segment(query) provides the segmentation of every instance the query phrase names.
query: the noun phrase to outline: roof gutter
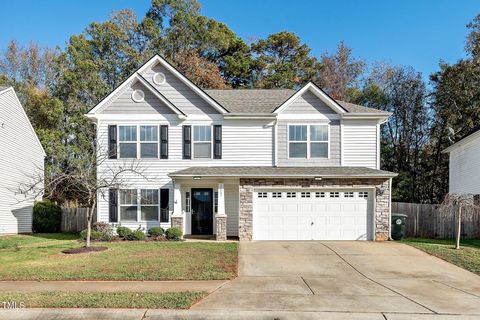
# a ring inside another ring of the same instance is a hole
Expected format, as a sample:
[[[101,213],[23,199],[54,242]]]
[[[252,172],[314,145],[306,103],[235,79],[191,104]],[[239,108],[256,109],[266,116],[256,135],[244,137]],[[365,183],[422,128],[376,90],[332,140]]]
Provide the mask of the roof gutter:
[[[284,174],[280,175],[270,174],[272,175],[266,174],[225,174],[221,175],[217,174],[177,174],[173,173],[168,175],[169,177],[174,178],[191,178],[195,177],[206,178],[222,178],[226,177],[239,178],[306,178],[304,177],[311,178],[319,177],[324,178],[362,178],[392,178],[397,176],[399,174],[393,173],[389,174],[373,175],[354,175],[356,174],[348,175],[335,175],[303,174]]]
[[[469,143],[479,137],[480,137],[480,130],[479,130],[456,142],[440,152],[445,153],[449,153],[457,148]]]
[[[277,115],[278,114],[268,113],[226,113],[228,114],[224,114],[224,119],[267,119],[272,120],[276,119]]]

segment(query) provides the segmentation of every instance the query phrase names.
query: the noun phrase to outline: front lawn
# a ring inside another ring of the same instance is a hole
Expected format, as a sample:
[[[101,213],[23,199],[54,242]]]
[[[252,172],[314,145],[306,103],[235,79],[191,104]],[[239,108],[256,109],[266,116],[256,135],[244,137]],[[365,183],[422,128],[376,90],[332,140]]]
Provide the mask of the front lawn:
[[[17,292],[7,293],[0,293],[0,301],[15,303],[19,307],[21,303],[26,308],[150,308],[173,309],[187,309],[207,295],[207,293],[190,291],[184,292],[162,293],[144,293],[124,292],[114,293],[110,292],[106,293],[98,292],[43,292],[21,293]]]
[[[237,243],[193,242],[147,242],[141,241],[103,242],[98,245],[108,247],[107,251],[93,253],[68,255],[61,253],[61,250],[83,246],[77,240],[79,235],[73,234],[37,234],[0,237],[0,280],[216,280],[231,279],[237,276]]]
[[[457,250],[455,248],[455,241],[453,240],[422,239],[418,238],[409,238],[402,241],[416,248],[463,268],[480,275],[480,239],[467,239],[461,241],[461,249]]]

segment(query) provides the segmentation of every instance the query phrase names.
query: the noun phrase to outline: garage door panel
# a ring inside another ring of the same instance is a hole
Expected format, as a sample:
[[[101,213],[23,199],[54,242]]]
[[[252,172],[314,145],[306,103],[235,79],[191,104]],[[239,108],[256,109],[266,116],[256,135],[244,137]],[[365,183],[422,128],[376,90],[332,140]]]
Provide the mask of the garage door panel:
[[[356,190],[347,192],[337,191],[308,192],[303,194],[297,191],[282,191],[278,190],[274,199],[271,192],[262,191],[261,198],[257,198],[257,193],[254,193],[253,218],[253,239],[258,240],[364,240],[372,237],[367,236],[373,228],[369,224],[373,223],[372,212],[372,198],[369,190],[368,198],[360,197],[360,192]],[[296,192],[296,198],[291,197],[292,192]],[[268,193],[267,198],[262,195]],[[330,197],[331,193],[337,197]],[[287,198],[287,192],[291,194]],[[281,198],[277,195],[281,193]]]

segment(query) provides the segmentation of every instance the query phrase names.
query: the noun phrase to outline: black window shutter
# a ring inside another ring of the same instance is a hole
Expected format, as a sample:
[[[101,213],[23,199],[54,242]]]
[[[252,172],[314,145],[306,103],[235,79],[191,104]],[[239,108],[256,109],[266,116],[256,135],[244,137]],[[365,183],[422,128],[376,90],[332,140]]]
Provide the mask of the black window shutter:
[[[116,189],[109,189],[109,222],[118,222],[118,203],[117,205],[118,197],[118,190]]]
[[[111,159],[117,159],[117,126],[115,125],[109,125],[108,128],[108,158]]]
[[[183,126],[183,159],[191,159],[191,126]]]
[[[214,159],[221,159],[222,157],[222,126],[220,125],[214,125]]]
[[[169,189],[160,189],[160,211],[161,209],[160,218],[160,222],[168,222],[169,220]]]
[[[160,128],[160,158],[163,159],[168,159],[168,125],[161,125]]]

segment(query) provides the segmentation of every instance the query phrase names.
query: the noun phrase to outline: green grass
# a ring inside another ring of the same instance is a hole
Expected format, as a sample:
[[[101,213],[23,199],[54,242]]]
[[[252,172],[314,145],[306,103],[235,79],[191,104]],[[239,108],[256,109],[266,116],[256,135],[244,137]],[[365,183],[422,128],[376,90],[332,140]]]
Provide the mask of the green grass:
[[[161,293],[145,293],[123,292],[116,293],[94,292],[43,292],[21,293],[16,292],[0,293],[0,301],[11,302],[15,302],[17,306],[22,303],[27,308],[151,308],[174,309],[187,309],[207,295],[205,292],[187,291],[185,292]]]
[[[434,239],[408,238],[402,241],[416,248],[470,271],[480,275],[480,239],[469,239],[461,240],[461,248],[458,250],[455,249],[455,240]]]
[[[238,247],[237,243],[193,242],[146,242],[142,241],[101,243],[93,244],[108,247],[108,251],[84,254],[67,255],[60,252],[68,248],[80,247],[84,244],[77,241],[78,235],[66,234],[37,234],[0,237],[0,263],[0,280],[214,280],[232,279],[237,275],[237,255]]]

